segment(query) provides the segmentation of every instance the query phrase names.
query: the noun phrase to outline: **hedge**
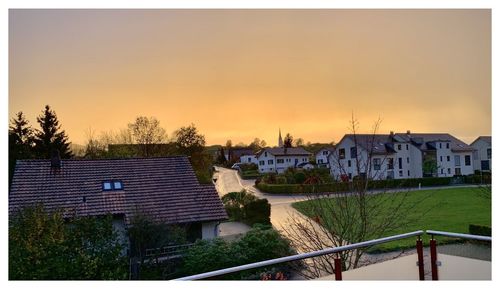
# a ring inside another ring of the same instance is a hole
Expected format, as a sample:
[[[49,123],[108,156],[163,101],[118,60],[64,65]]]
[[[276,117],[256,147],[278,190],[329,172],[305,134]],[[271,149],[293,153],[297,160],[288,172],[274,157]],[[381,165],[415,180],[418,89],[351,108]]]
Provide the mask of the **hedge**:
[[[490,236],[491,236],[491,227],[487,226],[471,224],[469,226],[469,233],[473,235]]]
[[[260,190],[267,193],[282,194],[292,194],[297,193],[301,194],[314,193],[337,192],[344,192],[348,191],[351,183],[345,182],[339,182],[335,183],[314,185],[286,184],[271,184],[259,183],[255,186]],[[375,180],[369,181],[368,188],[373,189],[405,188],[418,187],[420,183],[421,187],[430,186],[442,186],[451,185],[453,178],[451,177],[439,178],[435,177],[433,178],[425,178],[390,180]]]
[[[239,172],[241,178],[246,180],[247,179],[255,179],[262,176],[257,170],[249,170],[251,171],[247,171]]]

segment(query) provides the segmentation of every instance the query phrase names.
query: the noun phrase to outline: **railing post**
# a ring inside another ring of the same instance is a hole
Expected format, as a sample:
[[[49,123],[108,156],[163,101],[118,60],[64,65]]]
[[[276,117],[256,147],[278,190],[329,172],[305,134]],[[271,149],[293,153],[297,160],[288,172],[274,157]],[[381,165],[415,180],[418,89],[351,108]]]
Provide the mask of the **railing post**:
[[[419,276],[419,280],[425,280],[424,269],[423,247],[422,241],[420,235],[417,237],[416,246],[418,257],[418,262]]]
[[[341,281],[342,279],[342,264],[341,259],[339,255],[340,254],[336,254],[334,260],[335,279],[337,281]]]
[[[431,235],[430,245],[431,265],[432,276],[432,280],[438,280],[437,252],[437,245],[433,235]]]

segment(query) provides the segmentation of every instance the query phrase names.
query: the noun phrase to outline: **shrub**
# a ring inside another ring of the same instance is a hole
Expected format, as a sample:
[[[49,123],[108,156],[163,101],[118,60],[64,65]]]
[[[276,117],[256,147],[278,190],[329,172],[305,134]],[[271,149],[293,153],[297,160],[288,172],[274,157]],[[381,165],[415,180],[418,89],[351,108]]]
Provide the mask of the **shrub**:
[[[267,199],[257,199],[248,203],[244,207],[244,213],[245,217],[244,222],[250,225],[259,224],[270,224],[271,205],[269,204]]]
[[[473,235],[490,236],[491,236],[491,227],[487,226],[471,224],[469,226],[469,233]]]
[[[301,184],[305,181],[306,177],[306,175],[302,172],[298,172],[294,174],[295,183],[300,184]]]
[[[243,164],[240,164],[239,166],[242,172],[243,170],[243,172],[250,171],[256,171],[258,170],[258,166],[256,164],[252,163],[247,163]]]
[[[244,190],[238,192],[232,192],[225,195],[221,198],[222,201],[230,219],[234,221],[241,221],[245,219],[245,214],[244,207],[249,203],[257,199],[253,194],[248,193]]]

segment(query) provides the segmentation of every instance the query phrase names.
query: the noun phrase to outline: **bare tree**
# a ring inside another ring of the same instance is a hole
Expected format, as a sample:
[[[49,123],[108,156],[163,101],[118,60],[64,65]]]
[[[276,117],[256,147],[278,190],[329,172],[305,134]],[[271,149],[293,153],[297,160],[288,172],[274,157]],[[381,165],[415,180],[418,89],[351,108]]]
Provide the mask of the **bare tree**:
[[[101,158],[105,157],[107,148],[107,145],[100,139],[96,137],[95,133],[90,126],[86,132],[85,132],[87,140],[84,151],[84,158],[94,159]]]
[[[409,190],[369,190],[372,180],[386,178],[382,176],[384,164],[387,159],[378,155],[381,144],[380,135],[376,134],[380,124],[380,120],[375,122],[371,135],[357,135],[358,123],[353,117],[350,123],[351,137],[354,143],[354,148],[351,152],[354,162],[350,164],[358,174],[350,181],[341,177],[340,181],[345,183],[347,191],[331,195],[327,194],[311,194],[305,208],[309,217],[299,214],[293,215],[282,229],[293,245],[300,252],[308,252],[333,247],[337,247],[383,237],[410,224],[414,219],[409,218],[407,212],[414,209],[425,197],[419,200],[408,198]],[[334,274],[334,260],[332,256],[323,256],[310,259],[307,266],[298,273],[309,279],[317,278],[326,274]],[[369,248],[345,251],[339,254],[344,270],[356,268],[362,265],[362,258]],[[347,175],[344,155],[337,150],[331,157],[330,165],[335,166],[336,175]],[[378,160],[374,164],[374,155]],[[392,165],[387,161],[387,166]]]

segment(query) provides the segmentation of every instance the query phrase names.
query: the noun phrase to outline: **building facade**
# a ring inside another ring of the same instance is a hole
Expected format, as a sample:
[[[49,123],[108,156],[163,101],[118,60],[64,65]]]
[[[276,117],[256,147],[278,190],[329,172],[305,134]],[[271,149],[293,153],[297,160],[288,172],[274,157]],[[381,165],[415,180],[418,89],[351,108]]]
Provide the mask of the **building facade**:
[[[258,152],[256,156],[260,173],[268,173],[272,172],[277,173],[282,173],[288,168],[293,167],[297,168],[300,164],[308,163],[310,158],[312,154],[302,148],[286,148],[279,147],[275,148],[265,148]]]
[[[474,141],[470,144],[475,150],[473,156],[474,170],[489,172],[491,172],[491,159],[492,141],[491,136],[480,136]]]

